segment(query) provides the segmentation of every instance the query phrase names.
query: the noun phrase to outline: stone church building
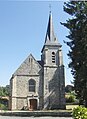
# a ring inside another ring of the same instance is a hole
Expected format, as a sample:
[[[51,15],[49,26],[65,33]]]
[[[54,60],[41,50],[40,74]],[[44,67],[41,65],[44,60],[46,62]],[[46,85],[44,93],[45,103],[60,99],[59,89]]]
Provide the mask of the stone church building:
[[[11,78],[10,81],[11,92],[10,95],[10,109],[13,110],[20,110],[24,108],[25,107],[27,107],[28,110],[32,110],[55,109],[65,109],[65,84],[64,67],[63,63],[62,48],[61,50],[62,45],[58,42],[57,38],[54,33],[52,18],[52,14],[50,11],[49,16],[49,18],[47,30],[45,40],[43,47],[41,51],[41,59],[42,60],[38,61],[34,58],[32,54],[29,55],[25,60],[14,73]]]

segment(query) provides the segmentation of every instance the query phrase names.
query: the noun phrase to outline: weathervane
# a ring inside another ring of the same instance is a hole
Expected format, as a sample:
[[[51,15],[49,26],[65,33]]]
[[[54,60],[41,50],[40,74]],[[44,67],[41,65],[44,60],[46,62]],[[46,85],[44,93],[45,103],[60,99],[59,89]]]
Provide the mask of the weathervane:
[[[51,4],[49,4],[49,10],[51,14]]]

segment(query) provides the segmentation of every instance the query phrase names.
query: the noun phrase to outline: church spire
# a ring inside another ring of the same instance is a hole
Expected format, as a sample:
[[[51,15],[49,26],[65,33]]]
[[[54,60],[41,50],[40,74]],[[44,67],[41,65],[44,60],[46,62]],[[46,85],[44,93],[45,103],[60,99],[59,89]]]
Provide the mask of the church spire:
[[[45,39],[45,44],[51,43],[55,41],[56,39],[54,33],[53,23],[52,18],[52,14],[50,9],[49,18],[48,25]]]
[[[49,19],[48,23],[47,30],[45,38],[45,42],[41,52],[43,52],[43,51],[46,45],[47,46],[55,46],[53,47],[57,46],[61,46],[57,39],[57,38],[54,33],[54,30],[52,18],[52,13],[50,9],[49,15]]]

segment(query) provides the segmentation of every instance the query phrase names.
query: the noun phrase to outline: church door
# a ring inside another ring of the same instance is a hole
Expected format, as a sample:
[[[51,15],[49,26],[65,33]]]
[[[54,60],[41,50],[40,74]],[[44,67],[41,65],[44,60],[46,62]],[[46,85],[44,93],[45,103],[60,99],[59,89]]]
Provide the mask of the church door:
[[[30,109],[28,110],[36,110],[37,108],[37,100],[35,99],[30,99]]]

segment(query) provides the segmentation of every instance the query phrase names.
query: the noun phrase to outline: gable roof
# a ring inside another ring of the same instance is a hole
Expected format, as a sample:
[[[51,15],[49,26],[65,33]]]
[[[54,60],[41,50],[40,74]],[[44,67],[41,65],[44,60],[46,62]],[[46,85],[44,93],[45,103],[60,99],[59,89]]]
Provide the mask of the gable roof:
[[[37,61],[43,68],[44,62],[43,61]]]
[[[30,54],[26,59],[19,67],[14,73],[13,75],[15,76],[18,75],[38,75],[40,70],[42,66],[36,61],[32,54]]]

